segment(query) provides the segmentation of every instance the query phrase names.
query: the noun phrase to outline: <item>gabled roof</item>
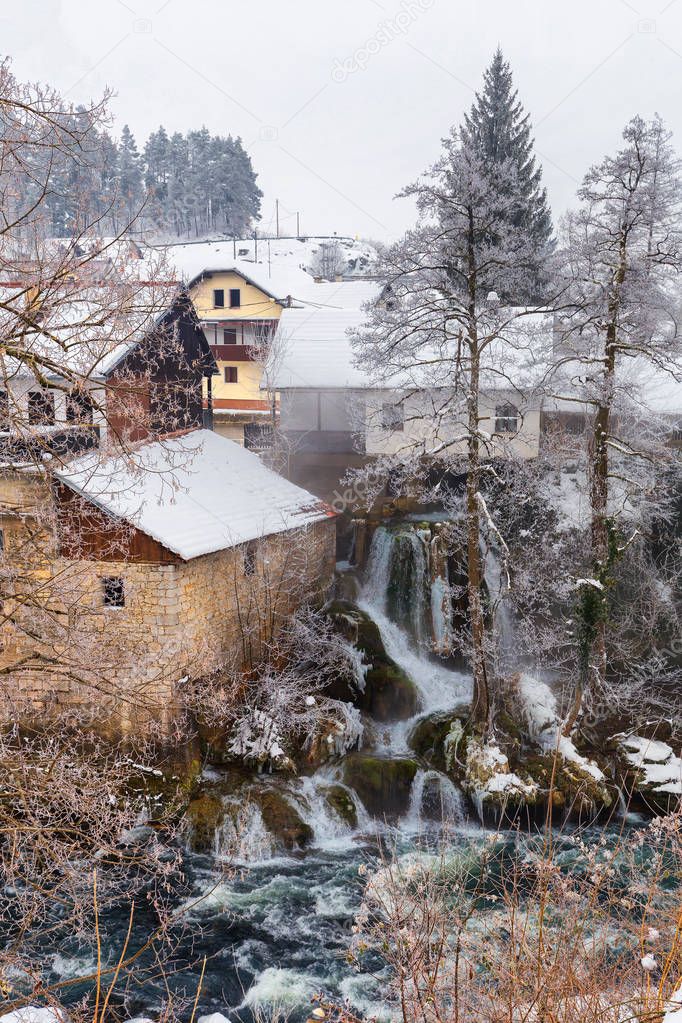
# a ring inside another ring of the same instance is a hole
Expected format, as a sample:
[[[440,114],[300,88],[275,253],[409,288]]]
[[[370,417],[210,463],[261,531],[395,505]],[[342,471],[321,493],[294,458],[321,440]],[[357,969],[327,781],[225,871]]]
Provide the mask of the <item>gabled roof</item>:
[[[204,243],[198,244],[171,246],[166,250],[170,262],[189,289],[208,276],[220,273],[234,273],[280,304],[299,306],[307,305],[334,308],[360,308],[364,303],[377,300],[383,285],[374,280],[347,280],[336,282],[317,282],[303,267],[272,259],[259,261],[234,258],[231,243]]]
[[[130,454],[122,454],[103,459],[101,452],[94,452],[72,462],[55,473],[58,480],[114,518],[128,522],[186,561],[259,538],[281,533],[332,517],[334,511],[316,497],[283,478],[263,464],[259,457],[235,443],[206,430],[197,430],[179,436],[141,445]]]
[[[124,364],[126,359],[147,340],[154,341],[155,337],[160,341],[162,332],[176,323],[185,321],[194,334],[193,341],[199,354],[198,361],[205,375],[217,375],[219,371],[214,356],[202,329],[193,304],[184,288],[176,296],[169,306],[157,315],[151,328],[141,336],[132,339],[116,347],[102,359],[97,368],[97,376],[106,379]]]
[[[34,378],[29,357],[32,353],[40,359],[42,371],[48,379],[58,380],[67,374],[94,382],[104,380],[147,340],[153,340],[155,333],[177,320],[186,319],[196,332],[196,345],[206,372],[218,372],[213,355],[199,324],[192,302],[184,291],[176,291],[171,302],[160,307],[160,296],[143,287],[137,296],[137,306],[126,311],[120,310],[107,321],[107,311],[95,295],[83,294],[71,301],[61,300],[49,311],[36,330],[25,338],[26,359],[20,360],[4,355],[0,356],[0,368],[5,379],[16,377]],[[7,305],[4,316],[15,317],[19,314],[12,309],[13,292],[0,292]],[[23,309],[23,297],[18,308]],[[50,373],[50,363],[55,367]]]

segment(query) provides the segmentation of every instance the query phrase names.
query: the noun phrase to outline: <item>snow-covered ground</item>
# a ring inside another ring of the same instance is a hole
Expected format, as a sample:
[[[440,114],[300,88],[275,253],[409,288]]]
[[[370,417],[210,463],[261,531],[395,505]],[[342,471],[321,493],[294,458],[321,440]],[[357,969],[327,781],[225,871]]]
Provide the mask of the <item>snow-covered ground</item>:
[[[259,267],[264,271],[272,270],[273,275],[295,274],[301,271],[311,274],[313,270],[323,242],[336,242],[339,249],[341,275],[346,278],[371,276],[374,270],[378,254],[376,249],[371,243],[352,238],[259,239],[256,246],[255,239],[231,241],[233,239],[154,245],[154,248],[166,255],[170,264],[175,266],[184,273],[193,276],[204,268],[222,263],[224,269],[241,262]]]

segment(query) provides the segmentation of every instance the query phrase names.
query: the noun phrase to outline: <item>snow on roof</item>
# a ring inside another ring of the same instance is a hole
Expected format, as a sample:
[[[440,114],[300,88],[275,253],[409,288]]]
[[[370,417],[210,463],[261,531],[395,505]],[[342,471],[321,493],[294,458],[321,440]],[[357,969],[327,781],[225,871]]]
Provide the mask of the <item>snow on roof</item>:
[[[160,322],[172,306],[175,295],[164,288],[141,286],[127,306],[103,292],[101,298],[96,288],[85,289],[73,298],[58,297],[54,304],[42,308],[43,316],[33,332],[27,332],[23,340],[26,357],[19,359],[5,355],[0,355],[0,368],[6,380],[15,377],[35,378],[29,358],[32,353],[40,360],[42,372],[50,379],[57,379],[69,372],[91,379],[102,378]],[[0,329],[6,321],[8,337],[15,331],[18,317],[24,313],[24,297],[11,289],[0,289],[0,296],[4,307],[0,317]]]
[[[285,272],[290,270],[311,272],[322,243],[336,242],[340,253],[343,276],[364,276],[371,273],[377,259],[377,249],[370,243],[344,237],[312,238],[259,238],[257,244],[254,239],[222,239],[200,242],[172,243],[164,246],[148,247],[158,251],[163,251],[171,263],[191,278],[208,266],[220,263],[223,268],[239,259],[251,265],[271,266]]]
[[[142,445],[131,454],[114,456],[103,460],[101,452],[93,452],[58,470],[55,474],[59,480],[112,516],[127,521],[185,560],[239,545],[254,539],[280,533],[333,516],[331,509],[317,498],[267,468],[257,456],[231,441],[206,430],[197,430],[180,436]]]
[[[380,293],[381,285],[375,280],[347,280],[335,282],[317,282],[303,266],[281,255],[261,256],[266,243],[262,243],[259,251],[260,261],[235,257],[232,243],[207,243],[169,246],[165,251],[169,262],[186,284],[194,281],[203,274],[235,272],[274,298],[283,302],[290,299],[297,305],[328,306],[332,308],[360,308],[364,303],[375,300]]]
[[[337,282],[314,282],[305,297],[306,303],[314,307],[334,309],[352,309],[359,310],[367,303],[375,302],[380,296],[383,286],[382,282],[375,280],[346,280]]]
[[[371,381],[365,372],[354,365],[354,356],[348,330],[360,328],[366,317],[359,309],[334,310],[321,308],[317,309],[284,309],[278,325],[277,341],[272,350],[277,363],[274,367],[272,384],[279,389],[300,388],[365,388],[371,386]]]
[[[368,316],[359,308],[332,309],[325,307],[308,309],[284,309],[276,331],[278,343],[273,346],[272,363],[264,374],[277,389],[321,388],[325,389],[448,386],[452,374],[445,351],[439,349],[432,361],[426,358],[426,349],[421,354],[422,361],[433,365],[411,367],[398,365],[382,379],[355,365],[355,355],[348,331],[360,329]],[[518,319],[513,319],[504,331],[504,335],[490,346],[483,357],[482,378],[491,389],[507,390],[512,380],[519,388],[531,389],[544,367],[542,356],[551,327],[547,315],[541,312],[519,315]]]

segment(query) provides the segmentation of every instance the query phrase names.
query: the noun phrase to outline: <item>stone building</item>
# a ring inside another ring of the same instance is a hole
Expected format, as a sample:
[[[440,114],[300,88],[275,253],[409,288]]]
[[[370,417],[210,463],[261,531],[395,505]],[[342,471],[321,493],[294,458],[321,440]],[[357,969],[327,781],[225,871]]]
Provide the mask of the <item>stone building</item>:
[[[200,678],[228,663],[248,669],[284,620],[302,602],[323,593],[333,576],[335,557],[335,518],[329,507],[264,466],[258,456],[207,430],[197,430],[145,443],[106,458],[92,451],[55,470],[51,480],[35,472],[3,494],[2,535],[6,564],[15,565],[13,594],[5,603],[0,670],[13,666],[4,689],[5,712],[16,712],[17,702],[43,717],[64,707],[91,711],[125,731],[151,720],[169,729],[177,710],[179,681]],[[41,603],[22,601],[22,577],[26,593],[40,586]]]

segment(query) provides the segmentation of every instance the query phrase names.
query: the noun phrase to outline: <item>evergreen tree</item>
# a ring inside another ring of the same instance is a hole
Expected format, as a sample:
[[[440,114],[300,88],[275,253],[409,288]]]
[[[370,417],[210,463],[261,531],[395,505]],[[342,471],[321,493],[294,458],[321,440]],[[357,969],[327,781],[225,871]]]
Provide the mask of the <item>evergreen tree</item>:
[[[144,200],[142,167],[140,157],[135,140],[128,126],[124,125],[121,134],[119,149],[119,194],[121,203],[126,216],[130,220],[134,219]]]
[[[514,85],[510,66],[498,48],[489,67],[485,72],[483,90],[477,94],[469,114],[464,114],[464,123],[460,130],[462,142],[482,159],[499,165],[506,162],[514,166],[517,172],[516,180],[508,187],[516,192],[520,191],[523,201],[521,206],[514,204],[513,226],[525,234],[534,254],[535,268],[530,290],[527,294],[507,295],[508,299],[518,302],[541,299],[544,288],[543,266],[552,246],[552,221],[546,191],[542,185],[542,170],[536,163],[529,115],[525,112]]]

